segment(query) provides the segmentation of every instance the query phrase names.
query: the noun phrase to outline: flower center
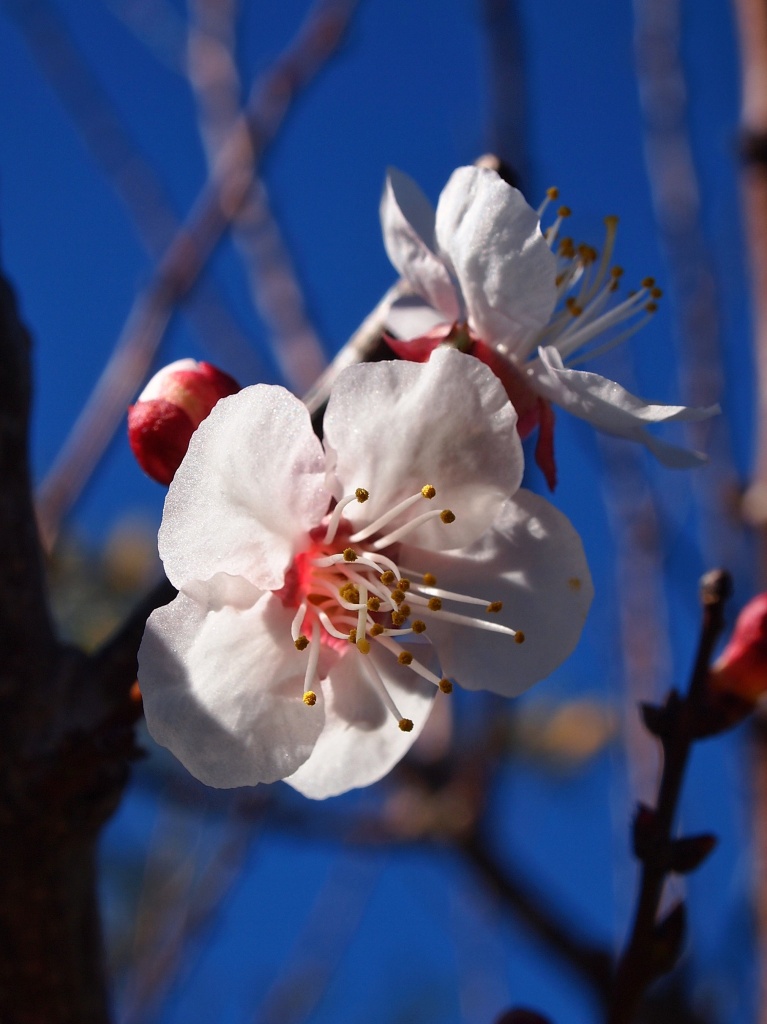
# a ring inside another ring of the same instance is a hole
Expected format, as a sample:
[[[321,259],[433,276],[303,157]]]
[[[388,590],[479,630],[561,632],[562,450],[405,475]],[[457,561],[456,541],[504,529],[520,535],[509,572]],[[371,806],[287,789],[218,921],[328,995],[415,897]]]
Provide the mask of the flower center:
[[[453,683],[434,674],[397,642],[406,636],[425,633],[431,616],[453,623],[507,634],[518,643],[525,641],[522,632],[492,621],[446,609],[444,603],[482,606],[488,614],[501,611],[501,602],[489,601],[437,588],[433,573],[403,568],[398,563],[398,542],[424,523],[437,518],[447,528],[456,518],[449,509],[433,510],[413,515],[416,506],[437,496],[435,488],[427,483],[415,494],[398,503],[368,525],[356,531],[342,514],[349,503],[368,501],[368,492],[361,488],[341,499],[323,524],[310,532],[308,546],[297,554],[286,576],[285,586],[276,594],[286,606],[297,609],[290,629],[296,649],[307,652],[303,702],[310,707],[317,702],[316,682],[322,643],[342,653],[352,645],[362,658],[361,664],[365,676],[404,731],[410,731],[414,724],[400,713],[373,661],[366,657],[375,643],[403,665],[449,694]]]

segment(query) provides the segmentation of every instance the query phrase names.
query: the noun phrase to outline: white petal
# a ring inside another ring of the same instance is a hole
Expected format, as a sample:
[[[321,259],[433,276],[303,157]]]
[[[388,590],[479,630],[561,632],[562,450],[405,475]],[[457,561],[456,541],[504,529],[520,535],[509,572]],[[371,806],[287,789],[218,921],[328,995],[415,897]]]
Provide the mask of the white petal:
[[[386,327],[399,338],[407,340],[425,335],[434,328],[445,322],[445,318],[417,296],[405,296],[396,300],[390,307],[386,317]]]
[[[436,487],[436,498],[420,502],[405,515],[404,522],[428,510],[450,508],[457,520],[448,526],[435,518],[408,535],[408,542],[427,548],[460,547],[472,542],[493,522],[502,504],[519,487],[524,461],[516,428],[516,415],[498,379],[478,360],[450,348],[435,351],[427,363],[381,362],[351,367],[338,376],[324,419],[325,445],[338,456],[335,471],[345,494],[363,486],[371,496],[363,506],[352,502],[345,515],[362,527],[428,483]]]
[[[369,656],[352,649],[338,661],[322,684],[323,695],[321,699],[325,706],[325,727],[309,759],[285,781],[307,797],[321,799],[342,793],[350,789],[370,785],[388,773],[403,757],[420,733],[427,719],[437,690],[435,686],[417,676],[409,669],[399,665],[394,656],[374,644]],[[365,658],[373,662],[399,711],[415,724],[411,732],[403,732],[392,714],[384,705],[366,673]]]
[[[468,689],[485,689],[507,696],[515,696],[548,675],[570,655],[579,639],[593,594],[591,578],[580,539],[568,519],[546,500],[523,489],[504,508],[493,529],[468,549],[432,555],[406,550],[402,552],[403,563],[434,573],[439,588],[503,603],[502,612],[493,614],[445,599],[442,609],[501,623],[524,633],[525,643],[517,644],[512,637],[439,620],[440,613],[417,613],[427,622],[427,634],[434,646],[444,674]]]
[[[154,400],[165,397],[165,387],[168,377],[179,371],[191,371],[196,370],[199,364],[196,360],[189,358],[183,358],[161,368],[149,381],[138,397],[137,402]]]
[[[434,210],[418,186],[410,177],[391,167],[388,174],[381,201],[380,212],[385,249],[393,265],[417,293],[442,314],[442,318],[452,322],[460,317],[460,302],[446,266],[435,251],[434,232]]]
[[[159,535],[159,548],[169,580],[180,589],[189,579],[205,580],[220,572],[243,576],[260,589],[279,589],[296,545],[310,529],[318,523],[328,508],[329,494],[325,488],[325,462],[321,444],[314,435],[306,406],[283,388],[259,384],[220,401],[191,437],[190,447],[169,488]]]
[[[210,603],[195,600],[182,592],[172,603],[151,613],[139,653],[139,678],[148,730],[157,742],[169,748],[193,775],[208,785],[223,788],[275,781],[295,771],[309,756],[325,722],[322,706],[307,707],[302,699],[306,655],[298,652],[291,641],[290,627],[293,611],[284,607],[273,595],[251,590],[253,602],[249,607],[232,607],[221,602],[236,589],[242,604],[247,584],[216,579],[210,583]]]
[[[527,355],[537,333],[548,323],[556,301],[556,259],[542,233],[538,216],[519,191],[511,187],[493,171],[485,168],[463,167],[454,172],[440,197],[436,215],[436,235],[440,250],[452,265],[469,314],[469,325],[483,341],[493,344],[503,343],[520,356]]]
[[[531,365],[530,384],[544,396],[605,433],[633,440],[645,445],[663,464],[672,468],[690,468],[707,460],[704,454],[679,447],[657,439],[644,428],[642,424],[672,421],[697,421],[711,417],[720,411],[718,406],[700,408],[655,404],[650,403],[632,394],[613,381],[594,373],[564,368],[560,353],[553,347],[538,349],[539,361]]]

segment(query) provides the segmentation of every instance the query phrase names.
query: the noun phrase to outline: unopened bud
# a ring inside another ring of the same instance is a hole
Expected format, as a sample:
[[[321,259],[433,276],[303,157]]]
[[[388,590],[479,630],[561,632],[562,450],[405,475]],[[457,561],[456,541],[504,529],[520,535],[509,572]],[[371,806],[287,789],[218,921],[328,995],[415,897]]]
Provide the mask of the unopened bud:
[[[710,679],[712,688],[728,693],[755,704],[767,691],[767,592],[752,599],[743,609],[737,619],[730,641],[711,670]]]
[[[146,474],[164,485],[169,484],[186,453],[192,435],[197,427],[209,414],[220,398],[237,393],[241,389],[232,377],[206,362],[198,362],[192,359],[183,359],[170,364],[159,371],[148,383],[133,406],[128,410],[128,432],[130,445],[139,464]]]

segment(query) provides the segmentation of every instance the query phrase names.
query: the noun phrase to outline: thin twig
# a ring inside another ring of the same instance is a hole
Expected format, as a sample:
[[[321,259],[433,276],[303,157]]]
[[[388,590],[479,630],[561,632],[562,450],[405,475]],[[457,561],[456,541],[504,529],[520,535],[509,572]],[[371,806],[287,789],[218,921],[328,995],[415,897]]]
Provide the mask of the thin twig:
[[[674,965],[681,945],[684,922],[682,905],[672,910],[664,922],[658,923],[658,912],[665,881],[672,868],[671,852],[673,845],[672,831],[685,772],[703,707],[709,668],[715,644],[724,624],[724,604],[730,592],[729,576],[722,572],[713,572],[704,577],[702,587],[702,624],[700,641],[687,693],[684,698],[672,697],[661,712],[663,724],[658,730],[663,742],[664,763],[655,810],[640,809],[635,829],[635,846],[640,841],[636,838],[642,831],[642,873],[634,922],[628,942],[618,964],[607,1024],[631,1024],[645,990],[650,984]]]
[[[64,514],[71,507],[120,424],[124,410],[145,377],[177,305],[190,291],[219,241],[247,195],[254,168],[273,139],[298,94],[322,68],[339,43],[346,24],[345,3],[327,1],[312,10],[289,48],[253,86],[247,107],[234,126],[222,150],[216,172],[198,196],[182,228],[166,252],[146,289],[137,297],[109,361],[38,493],[38,516],[43,537],[50,543]]]
[[[234,219],[234,241],[243,261],[254,306],[270,333],[269,340],[275,360],[288,387],[299,393],[307,389],[324,369],[326,362],[318,337],[307,316],[306,305],[286,244],[271,212],[264,182],[255,178]],[[190,0],[190,25],[188,45],[188,78],[197,103],[199,123],[210,170],[214,169],[221,147],[238,115],[241,84],[234,56],[236,5],[232,0]],[[344,13],[351,19],[353,7],[347,6]]]

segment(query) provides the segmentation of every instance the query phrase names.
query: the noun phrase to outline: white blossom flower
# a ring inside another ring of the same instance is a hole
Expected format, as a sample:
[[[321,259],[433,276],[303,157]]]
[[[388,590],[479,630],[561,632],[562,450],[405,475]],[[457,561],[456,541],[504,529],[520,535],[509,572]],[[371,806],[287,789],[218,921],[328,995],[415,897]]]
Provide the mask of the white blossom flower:
[[[257,385],[219,402],[196,432],[168,492],[158,543],[165,569],[180,595],[150,617],[139,655],[139,677],[149,731],[207,785],[229,787],[284,779],[307,796],[322,798],[377,781],[403,756],[423,725],[435,696],[459,684],[514,696],[551,672],[577,644],[593,590],[579,537],[566,518],[541,497],[517,491],[524,468],[514,411],[496,377],[478,361],[446,348],[425,364],[386,362],[348,368],[336,381],[324,420],[324,450],[303,404],[281,387]]]
[[[553,454],[553,402],[604,432],[643,443],[666,466],[682,468],[705,462],[705,455],[658,440],[645,425],[673,420],[699,420],[717,413],[718,407],[694,408],[647,403],[607,378],[574,368],[584,360],[603,353],[635,332],[654,311],[660,293],[652,279],[646,279],[639,290],[622,301],[613,302],[622,270],[610,264],[618,219],[608,216],[606,243],[601,257],[591,246],[575,246],[570,238],[560,239],[556,253],[553,247],[568,209],[560,208],[555,224],[543,233],[540,214],[557,192],[553,189],[539,211],[532,210],[521,194],[488,168],[461,167],[453,173],[441,195],[435,212],[414,181],[397,170],[390,170],[381,202],[383,236],[388,257],[416,295],[392,306],[388,325],[403,342],[391,341],[396,353],[406,359],[425,360],[436,346],[447,340],[489,364],[502,381],[519,414],[522,437],[540,425],[536,458],[553,488],[556,477]],[[575,353],[601,336],[603,343],[585,353]],[[628,325],[617,335],[615,327]]]

